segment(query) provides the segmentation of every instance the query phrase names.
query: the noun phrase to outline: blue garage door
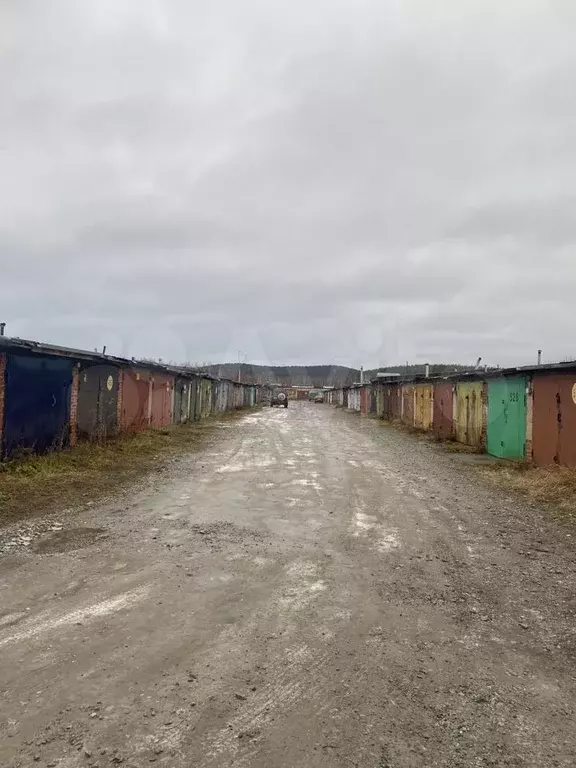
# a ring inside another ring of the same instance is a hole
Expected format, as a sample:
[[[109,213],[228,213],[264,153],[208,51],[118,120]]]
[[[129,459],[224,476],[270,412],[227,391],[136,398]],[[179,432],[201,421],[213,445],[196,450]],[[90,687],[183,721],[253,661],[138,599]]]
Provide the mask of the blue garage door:
[[[15,355],[9,355],[7,362],[5,397],[4,454],[7,458],[19,450],[41,452],[67,445],[69,438],[69,420],[73,365],[71,361],[59,358],[49,358]]]

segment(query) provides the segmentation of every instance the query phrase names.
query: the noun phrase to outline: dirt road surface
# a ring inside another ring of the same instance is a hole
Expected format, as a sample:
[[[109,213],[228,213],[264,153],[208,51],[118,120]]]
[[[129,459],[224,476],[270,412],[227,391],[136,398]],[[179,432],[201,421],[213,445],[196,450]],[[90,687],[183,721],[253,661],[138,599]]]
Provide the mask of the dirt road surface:
[[[465,460],[401,432],[324,406],[307,404],[259,411],[222,424],[202,453],[182,457],[118,503],[48,518],[3,531],[0,536],[0,765],[5,766],[164,766],[172,768],[349,768],[529,766],[576,766],[576,556],[570,527],[483,485]]]

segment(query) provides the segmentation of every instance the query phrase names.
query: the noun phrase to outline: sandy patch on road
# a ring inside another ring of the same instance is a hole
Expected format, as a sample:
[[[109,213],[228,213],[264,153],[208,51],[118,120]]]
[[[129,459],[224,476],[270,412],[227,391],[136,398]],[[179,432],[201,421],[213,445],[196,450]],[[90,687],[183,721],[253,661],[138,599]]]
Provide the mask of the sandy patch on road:
[[[221,466],[215,470],[218,473],[232,473],[264,468],[277,465],[276,459],[272,458],[260,458],[258,459],[252,459],[242,462],[238,462]]]
[[[397,530],[393,528],[388,528],[379,522],[376,515],[368,514],[365,510],[366,506],[360,499],[356,499],[352,523],[350,529],[351,533],[354,538],[366,537],[378,552],[384,553],[400,547],[401,545]]]
[[[47,611],[25,622],[24,627],[17,632],[4,638],[0,639],[0,647],[12,643],[37,638],[46,633],[68,626],[89,623],[103,617],[130,607],[146,598],[149,593],[149,587],[142,587],[70,612],[59,616],[53,616],[51,612]]]

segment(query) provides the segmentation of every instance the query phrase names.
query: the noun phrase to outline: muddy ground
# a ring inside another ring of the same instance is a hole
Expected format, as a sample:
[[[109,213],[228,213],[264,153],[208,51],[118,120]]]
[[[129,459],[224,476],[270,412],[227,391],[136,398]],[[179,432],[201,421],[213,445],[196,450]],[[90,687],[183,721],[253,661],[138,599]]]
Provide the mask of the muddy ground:
[[[466,457],[444,454],[438,447],[377,423],[319,405],[304,403],[285,410],[267,409],[221,425],[202,452],[188,455],[149,477],[128,500],[35,520],[0,532],[0,765],[5,766],[164,766],[172,768],[375,767],[576,766],[576,561],[572,527],[551,520],[546,512],[486,486]]]

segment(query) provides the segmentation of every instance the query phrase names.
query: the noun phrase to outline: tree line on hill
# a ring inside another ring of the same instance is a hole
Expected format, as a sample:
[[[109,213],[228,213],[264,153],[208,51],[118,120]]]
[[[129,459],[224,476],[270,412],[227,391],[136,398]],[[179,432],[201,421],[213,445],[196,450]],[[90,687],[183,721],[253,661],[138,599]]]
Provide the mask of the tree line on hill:
[[[341,366],[322,365],[306,366],[261,366],[243,363],[228,363],[202,366],[201,370],[218,377],[256,384],[270,384],[284,386],[308,386],[314,388],[321,388],[327,386],[338,388],[349,386],[360,381],[361,374],[360,370]],[[425,374],[425,365],[415,365],[390,366],[364,371],[364,380],[368,381],[375,377],[380,370],[409,377]],[[430,376],[439,376],[470,369],[470,367],[457,364],[435,364],[430,366]]]

